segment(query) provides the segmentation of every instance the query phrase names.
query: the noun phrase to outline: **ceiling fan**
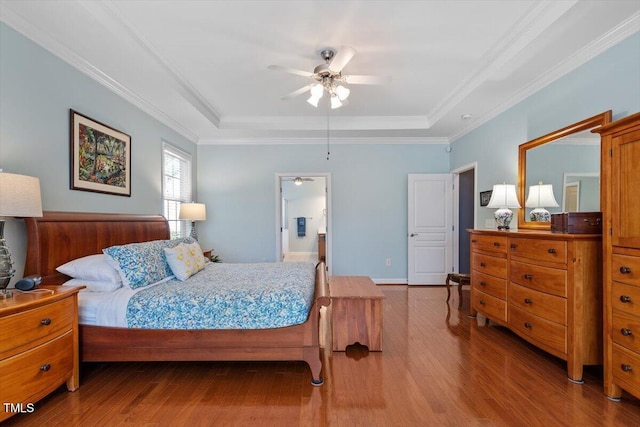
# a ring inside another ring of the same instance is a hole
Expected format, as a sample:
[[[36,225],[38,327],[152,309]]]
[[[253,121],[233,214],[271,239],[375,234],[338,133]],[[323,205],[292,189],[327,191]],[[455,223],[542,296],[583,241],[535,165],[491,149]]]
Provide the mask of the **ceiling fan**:
[[[332,109],[341,107],[350,94],[350,90],[344,85],[355,84],[373,85],[388,84],[392,79],[388,76],[364,75],[343,75],[342,70],[353,57],[356,53],[356,50],[350,47],[343,47],[337,52],[331,49],[325,49],[320,52],[321,57],[325,62],[315,67],[313,72],[311,72],[274,65],[267,66],[269,69],[286,72],[292,74],[307,77],[313,80],[311,83],[280,98],[286,100],[293,98],[310,90],[312,96],[306,101],[316,108],[325,91],[329,94]]]
[[[300,185],[305,181],[315,181],[315,179],[314,178],[306,177],[305,178],[299,177],[286,177],[281,179],[284,181],[293,181],[295,185]]]

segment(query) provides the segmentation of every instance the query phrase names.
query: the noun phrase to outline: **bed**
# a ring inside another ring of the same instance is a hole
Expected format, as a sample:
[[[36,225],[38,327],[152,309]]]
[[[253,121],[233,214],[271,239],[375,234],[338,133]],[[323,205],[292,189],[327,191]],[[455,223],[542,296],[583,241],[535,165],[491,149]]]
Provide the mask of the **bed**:
[[[82,362],[135,361],[304,361],[310,366],[314,386],[322,384],[322,361],[320,351],[320,309],[329,305],[330,301],[324,263],[319,263],[315,268],[315,279],[314,290],[307,319],[303,323],[291,326],[260,329],[141,329],[87,325],[80,325],[80,358]],[[48,211],[40,218],[25,218],[28,242],[24,276],[37,274],[42,277],[42,285],[62,285],[70,278],[56,271],[57,267],[72,260],[95,254],[100,254],[104,248],[132,243],[169,239],[169,225],[162,215],[149,215],[54,212]]]

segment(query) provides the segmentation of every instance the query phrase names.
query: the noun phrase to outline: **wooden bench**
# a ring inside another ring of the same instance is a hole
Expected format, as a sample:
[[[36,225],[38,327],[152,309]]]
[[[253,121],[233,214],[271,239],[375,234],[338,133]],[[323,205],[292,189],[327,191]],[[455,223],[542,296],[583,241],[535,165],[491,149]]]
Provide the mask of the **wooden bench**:
[[[381,290],[366,276],[332,276],[328,278],[331,298],[331,311],[332,351],[345,351],[347,346],[356,343],[367,346],[370,351],[382,351],[383,301],[385,297]]]

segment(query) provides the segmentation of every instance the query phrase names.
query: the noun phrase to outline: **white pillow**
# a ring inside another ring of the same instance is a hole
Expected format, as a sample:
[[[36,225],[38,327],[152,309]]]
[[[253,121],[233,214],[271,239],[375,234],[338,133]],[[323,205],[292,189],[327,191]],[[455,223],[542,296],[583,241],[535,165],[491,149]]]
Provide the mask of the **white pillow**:
[[[195,243],[189,244],[182,243],[173,248],[164,248],[164,252],[168,263],[175,277],[182,281],[188,279],[189,277],[203,269],[205,265],[205,258],[199,245],[196,241]]]
[[[71,286],[77,286],[84,285],[86,288],[83,290],[91,292],[111,292],[116,290],[122,287],[122,282],[114,283],[102,281],[98,281],[81,279],[71,279],[64,283],[64,285]]]
[[[107,255],[102,254],[96,254],[87,256],[70,261],[56,268],[57,271],[73,278],[103,282],[108,282],[114,284],[120,283],[121,279],[117,270],[109,264]]]

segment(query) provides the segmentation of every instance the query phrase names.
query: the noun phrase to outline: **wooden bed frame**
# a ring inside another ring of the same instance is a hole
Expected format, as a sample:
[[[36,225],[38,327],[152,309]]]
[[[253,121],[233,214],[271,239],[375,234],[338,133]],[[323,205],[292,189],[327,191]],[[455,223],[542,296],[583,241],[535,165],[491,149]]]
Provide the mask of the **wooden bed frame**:
[[[323,384],[319,337],[320,308],[331,304],[324,263],[319,263],[316,269],[315,295],[307,321],[302,324],[288,327],[254,330],[164,330],[134,329],[80,325],[80,359],[85,362],[110,361],[267,361],[305,361],[311,369],[313,385]],[[70,278],[54,270],[59,266],[68,261],[88,255],[102,253],[102,249],[114,245],[169,238],[169,225],[162,215],[145,215],[55,212],[48,211],[40,218],[25,218],[28,240],[25,276],[36,274],[43,277],[42,285],[60,285]]]

